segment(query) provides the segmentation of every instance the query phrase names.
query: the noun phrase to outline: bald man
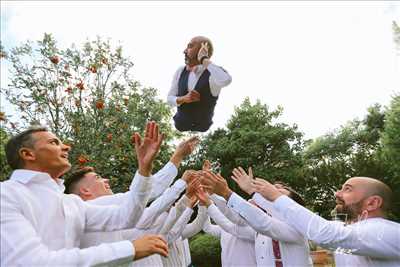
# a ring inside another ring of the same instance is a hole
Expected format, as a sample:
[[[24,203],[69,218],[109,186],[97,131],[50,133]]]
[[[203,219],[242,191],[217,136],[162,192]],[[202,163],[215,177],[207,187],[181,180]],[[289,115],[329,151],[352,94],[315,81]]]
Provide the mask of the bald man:
[[[219,94],[222,88],[230,84],[232,79],[230,75],[221,67],[214,64],[210,61],[214,49],[211,40],[202,36],[198,36],[191,39],[184,51],[185,59],[185,66],[180,67],[175,73],[167,99],[168,103],[173,107],[177,107],[177,111],[174,117],[175,125],[176,129],[180,131],[195,131],[204,132],[208,130],[213,123],[212,119],[214,114],[214,109],[218,99]]]
[[[366,177],[353,177],[345,182],[340,190],[335,193],[336,201],[336,211],[347,216],[346,222],[328,221],[308,210],[281,193],[271,183],[258,178],[254,183],[254,190],[262,195],[268,200],[273,202],[273,206],[282,216],[285,221],[309,239],[324,247],[335,251],[335,263],[337,267],[370,266],[389,267],[400,266],[400,224],[391,221],[386,218],[391,205],[392,191],[387,185],[377,179]]]

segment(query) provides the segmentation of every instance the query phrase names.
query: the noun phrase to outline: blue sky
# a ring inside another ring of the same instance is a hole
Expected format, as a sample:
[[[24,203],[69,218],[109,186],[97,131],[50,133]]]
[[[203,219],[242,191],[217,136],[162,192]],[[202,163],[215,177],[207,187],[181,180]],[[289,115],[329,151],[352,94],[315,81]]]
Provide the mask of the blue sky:
[[[53,33],[61,47],[68,47],[73,43],[80,44],[88,38],[94,38],[98,35],[111,38],[114,43],[121,43],[126,54],[130,56],[135,64],[132,75],[144,85],[158,88],[160,98],[166,98],[174,71],[183,63],[183,49],[192,36],[205,35],[213,40],[215,48],[213,61],[228,70],[233,77],[233,83],[228,87],[223,89],[217,106],[212,129],[223,127],[233,112],[234,107],[239,105],[247,95],[253,101],[259,99],[274,109],[279,104],[285,109],[281,120],[287,123],[296,123],[308,138],[314,138],[334,129],[357,117],[363,118],[369,105],[376,103],[388,105],[392,96],[400,90],[400,58],[393,42],[391,24],[394,19],[400,24],[400,4],[396,2],[370,1],[339,1],[245,2],[235,1],[173,2],[103,1],[77,2],[45,1],[41,2],[1,1],[1,42],[7,49],[28,39],[36,40],[42,37],[44,32]],[[1,62],[1,87],[7,86],[7,63]],[[11,113],[11,108],[5,104],[2,97],[2,110]]]

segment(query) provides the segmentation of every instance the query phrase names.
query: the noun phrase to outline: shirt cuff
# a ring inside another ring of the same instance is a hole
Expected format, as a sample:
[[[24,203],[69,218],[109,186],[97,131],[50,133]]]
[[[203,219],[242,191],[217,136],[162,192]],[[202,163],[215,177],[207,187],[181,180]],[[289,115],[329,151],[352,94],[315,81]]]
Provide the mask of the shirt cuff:
[[[169,161],[162,169],[162,170],[166,169],[164,170],[172,173],[169,174],[174,177],[176,177],[178,175],[178,171],[177,167],[173,163]]]
[[[241,203],[242,203],[243,199],[234,192],[232,192],[232,193],[228,200],[227,206],[232,209],[236,211],[238,211]]]
[[[135,174],[134,180],[136,180],[135,186],[132,188],[134,192],[135,191],[140,193],[149,192],[151,191],[153,178],[152,176],[148,177],[142,176],[137,170]]]
[[[177,189],[178,191],[182,191],[186,188],[187,184],[183,179],[178,179],[178,181],[177,179],[173,185],[173,187]]]
[[[222,197],[214,193],[211,195],[210,194],[210,199],[215,202],[218,201],[222,201],[226,203],[226,200]]]
[[[294,201],[287,196],[285,195],[283,195],[279,197],[273,202],[273,207],[279,212],[283,214],[283,212],[289,208],[293,203]]]
[[[174,107],[179,106],[177,103],[177,99],[178,97],[173,95],[169,95],[167,98],[167,101],[170,106]]]
[[[218,209],[216,205],[215,207],[215,204],[211,204],[207,209],[208,214],[211,215],[215,214],[217,212],[216,209]]]
[[[114,265],[115,264],[120,264],[133,261],[135,256],[135,248],[132,242],[128,240],[124,241],[109,243],[111,247],[112,256],[110,255],[112,258],[108,259],[108,261],[112,261]]]

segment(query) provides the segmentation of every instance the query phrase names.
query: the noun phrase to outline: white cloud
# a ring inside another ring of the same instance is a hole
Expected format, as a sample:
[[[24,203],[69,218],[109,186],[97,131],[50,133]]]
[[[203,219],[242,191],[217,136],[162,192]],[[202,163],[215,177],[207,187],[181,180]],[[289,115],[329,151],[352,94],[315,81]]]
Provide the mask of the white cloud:
[[[1,2],[6,14],[6,32],[2,34],[2,42],[9,40],[14,44],[28,39],[35,40],[42,37],[43,32],[52,32],[62,46],[68,46],[72,43],[81,44],[87,37],[93,38],[97,35],[111,38],[114,42],[121,41],[126,53],[132,57],[135,64],[133,75],[144,85],[159,88],[161,98],[166,96],[175,69],[183,63],[183,50],[190,37],[201,34],[208,36],[213,40],[215,47],[214,61],[227,69],[233,75],[233,82],[228,88],[224,88],[217,106],[213,129],[223,126],[232,114],[234,106],[240,104],[246,95],[254,100],[258,98],[272,107],[284,106],[283,120],[290,123],[297,123],[308,138],[319,136],[351,119],[365,115],[367,107],[376,102],[387,105],[393,92],[400,92],[400,66],[393,42],[391,20],[399,18],[399,4],[394,2],[197,2],[101,2]]]

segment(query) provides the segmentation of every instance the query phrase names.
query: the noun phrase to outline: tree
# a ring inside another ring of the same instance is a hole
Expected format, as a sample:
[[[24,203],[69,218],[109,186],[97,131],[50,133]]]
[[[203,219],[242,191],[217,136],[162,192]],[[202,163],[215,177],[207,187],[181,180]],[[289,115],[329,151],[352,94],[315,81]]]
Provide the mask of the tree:
[[[246,168],[252,166],[256,175],[267,179],[282,180],[300,188],[302,184],[301,174],[303,163],[300,151],[304,148],[303,134],[297,130],[297,125],[290,126],[286,124],[275,122],[282,113],[282,108],[270,111],[267,106],[258,101],[253,105],[247,97],[239,107],[235,108],[235,112],[227,123],[226,129],[218,129],[205,137],[197,154],[188,165],[195,166],[195,168],[200,168],[203,160],[208,159],[212,162],[218,162],[221,167],[221,172],[224,177],[230,177],[232,169],[239,166]],[[233,182],[228,179],[234,189],[239,190]]]
[[[141,132],[147,120],[156,120],[160,125],[162,130],[166,135],[166,141],[171,140],[176,134],[170,125],[171,110],[164,102],[157,98],[156,89],[143,87],[131,77],[132,61],[123,55],[121,45],[113,49],[109,40],[105,41],[98,37],[95,41],[86,41],[82,47],[72,46],[66,49],[60,49],[51,34],[44,34],[43,39],[35,43],[29,41],[22,45],[11,49],[8,58],[11,64],[11,80],[10,85],[2,90],[8,101],[16,107],[21,115],[19,123],[9,121],[8,128],[11,132],[16,132],[30,124],[44,124],[65,142],[73,147],[70,157],[71,162],[77,166],[88,165],[94,166],[102,174],[111,179],[113,186],[118,190],[125,190],[131,180],[132,172],[136,167],[135,154],[130,143],[132,133],[136,131]],[[156,163],[156,167],[166,162],[170,152],[170,147],[165,143]]]
[[[388,180],[388,184],[394,192],[393,217],[400,221],[400,137],[400,95],[398,95],[393,97],[390,105],[386,111],[386,117],[385,128],[382,135],[382,160],[385,164],[385,166],[388,170],[388,174],[386,178]]]
[[[363,120],[354,119],[334,132],[325,135],[314,140],[304,151],[304,158],[307,163],[307,168],[305,171],[306,181],[307,181],[305,194],[308,201],[312,201],[314,210],[325,217],[330,218],[330,212],[334,206],[334,192],[339,189],[344,182],[351,177],[356,176],[364,176],[377,178],[382,180],[387,183],[386,175],[387,171],[380,157],[381,147],[380,139],[384,126],[384,121],[385,115],[380,105],[377,104],[368,108],[368,113]]]

